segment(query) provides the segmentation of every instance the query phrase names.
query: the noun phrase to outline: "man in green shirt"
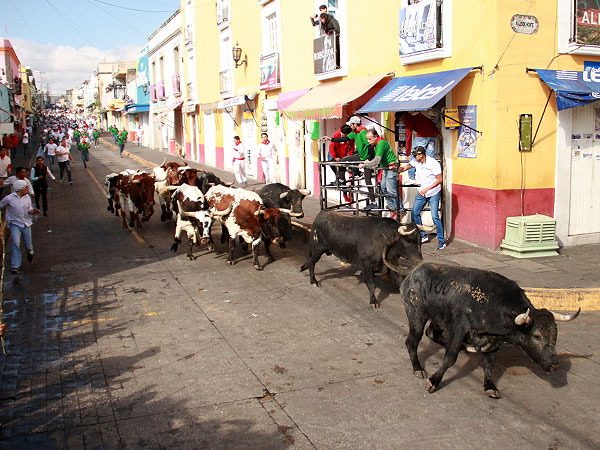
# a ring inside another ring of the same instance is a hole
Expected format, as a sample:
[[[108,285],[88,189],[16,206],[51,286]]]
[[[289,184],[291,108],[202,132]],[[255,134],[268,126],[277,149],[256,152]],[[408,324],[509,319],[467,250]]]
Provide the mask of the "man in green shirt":
[[[78,150],[80,151],[84,168],[87,168],[87,163],[89,160],[89,149],[90,145],[86,138],[85,138],[81,140],[81,141],[77,146]]]
[[[80,136],[81,134],[79,130],[77,129],[76,128],[73,134],[74,137],[77,145],[79,145],[80,141]]]
[[[378,166],[383,168],[380,185],[386,201],[388,209],[391,210],[390,217],[397,220],[398,219],[397,210],[400,205],[401,214],[400,221],[406,213],[402,202],[399,206],[397,200],[398,180],[397,166],[395,153],[390,145],[386,140],[379,136],[376,130],[371,129],[366,132],[366,137],[370,145],[374,146],[374,158],[359,165],[359,168],[373,168]]]
[[[127,139],[127,132],[124,128],[118,135],[117,138],[120,155],[121,159],[123,154],[125,144]]]
[[[99,131],[96,129],[94,129],[92,135],[93,135],[94,143],[94,148],[96,148],[98,147]]]
[[[118,130],[115,126],[112,126],[111,132],[113,136],[114,142],[116,144],[117,144]]]

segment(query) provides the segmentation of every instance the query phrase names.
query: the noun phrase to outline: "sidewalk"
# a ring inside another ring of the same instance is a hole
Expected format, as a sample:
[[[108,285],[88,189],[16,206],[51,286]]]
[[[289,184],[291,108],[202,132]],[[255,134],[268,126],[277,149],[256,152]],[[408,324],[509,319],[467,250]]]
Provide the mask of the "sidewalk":
[[[580,307],[584,310],[600,310],[600,244],[591,244],[561,248],[558,256],[529,259],[519,259],[457,239],[451,239],[447,248],[441,251],[434,249],[437,243],[434,239],[421,247],[424,259],[441,263],[455,264],[495,271],[515,281],[526,290],[529,298],[538,307],[544,307],[557,310],[574,310]],[[179,158],[173,155],[146,147],[138,147],[133,143],[127,142],[124,155],[149,168],[162,163],[165,158],[169,161],[181,161],[192,167],[205,169],[211,171],[225,181],[234,182],[234,176],[231,172]],[[297,229],[308,230],[320,209],[319,197],[306,197],[303,203],[305,214],[304,218],[293,223]],[[109,138],[101,138],[105,144],[118,151]],[[258,181],[249,177],[249,186],[258,185]]]

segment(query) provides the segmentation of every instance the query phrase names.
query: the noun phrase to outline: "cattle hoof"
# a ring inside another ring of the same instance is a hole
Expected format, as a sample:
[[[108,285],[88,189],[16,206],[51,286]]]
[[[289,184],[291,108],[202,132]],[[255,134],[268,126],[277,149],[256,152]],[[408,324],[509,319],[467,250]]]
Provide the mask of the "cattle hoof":
[[[302,272],[304,271],[308,268],[308,264],[303,264],[300,268],[300,272]]]
[[[209,252],[214,252],[215,249],[213,245],[209,245],[207,248]]]
[[[260,264],[256,264],[252,266],[257,270],[262,271],[263,269],[263,268]]]
[[[187,257],[188,257],[190,261],[194,261],[195,259],[196,258],[192,255],[187,255]]]
[[[501,397],[501,396],[498,390],[492,389],[487,389],[485,392],[488,397],[495,399],[500,399]]]
[[[431,383],[429,379],[427,381],[426,388],[429,393],[432,393],[436,391],[437,390],[437,386],[435,386]]]
[[[177,244],[172,244],[171,248],[170,249],[171,251],[176,252],[177,252],[178,246]]]
[[[413,372],[415,376],[421,379],[425,379],[427,376],[427,375],[426,371],[422,370],[416,370]]]
[[[228,265],[232,265],[235,263],[233,261],[229,260],[227,262]]]
[[[284,243],[280,243],[279,246],[280,249],[284,249],[286,248],[286,244]]]
[[[377,309],[381,307],[380,303],[376,301],[375,302],[371,302],[369,305],[370,308],[371,306],[375,309]]]
[[[161,222],[166,222],[167,218],[167,217],[163,215],[162,214],[160,218]]]

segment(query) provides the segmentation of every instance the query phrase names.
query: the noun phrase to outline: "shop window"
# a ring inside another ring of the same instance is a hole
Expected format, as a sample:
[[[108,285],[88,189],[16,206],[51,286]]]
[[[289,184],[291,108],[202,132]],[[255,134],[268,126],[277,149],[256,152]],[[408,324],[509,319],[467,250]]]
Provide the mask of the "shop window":
[[[402,0],[399,12],[399,53],[402,64],[409,64],[442,58],[451,57],[452,15],[452,2],[448,0]]]
[[[600,11],[596,0],[559,0],[558,5],[558,49],[559,53],[563,53],[593,55],[600,55]]]

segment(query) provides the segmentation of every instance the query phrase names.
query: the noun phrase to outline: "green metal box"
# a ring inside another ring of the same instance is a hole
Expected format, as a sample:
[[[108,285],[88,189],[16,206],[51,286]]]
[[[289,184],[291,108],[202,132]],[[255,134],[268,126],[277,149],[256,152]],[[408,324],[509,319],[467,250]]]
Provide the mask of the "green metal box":
[[[503,253],[517,258],[527,258],[553,256],[558,255],[557,251],[559,246],[555,236],[556,226],[556,220],[552,218],[542,215],[508,217],[506,220],[506,229],[505,238],[502,240],[501,247]]]

